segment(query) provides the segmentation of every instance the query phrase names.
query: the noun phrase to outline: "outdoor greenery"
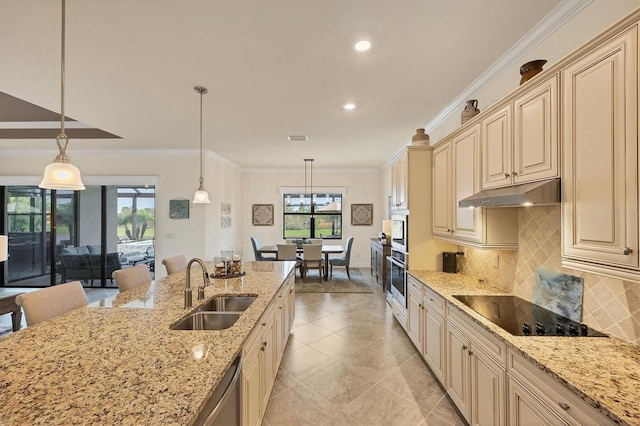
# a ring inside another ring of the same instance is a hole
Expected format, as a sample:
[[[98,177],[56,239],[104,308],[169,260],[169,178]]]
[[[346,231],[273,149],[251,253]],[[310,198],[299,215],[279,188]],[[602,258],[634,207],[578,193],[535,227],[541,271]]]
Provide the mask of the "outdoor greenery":
[[[123,207],[118,214],[118,237],[122,239],[135,240],[154,239],[154,230],[155,220],[154,209],[148,208],[136,211],[134,215],[130,207]]]
[[[296,194],[285,194],[283,201],[283,209],[284,213],[283,222],[283,233],[284,238],[340,238],[342,233],[342,217],[341,204],[342,198],[341,194],[326,194],[317,196],[314,203],[310,202],[312,198],[310,194],[303,194],[302,203],[298,202],[300,195]]]

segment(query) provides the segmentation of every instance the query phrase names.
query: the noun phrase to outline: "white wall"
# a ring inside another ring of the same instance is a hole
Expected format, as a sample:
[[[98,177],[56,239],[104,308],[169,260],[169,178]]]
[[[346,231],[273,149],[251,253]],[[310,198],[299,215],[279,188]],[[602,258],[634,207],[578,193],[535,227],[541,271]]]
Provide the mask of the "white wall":
[[[354,236],[354,243],[351,256],[351,266],[356,267],[370,267],[370,238],[374,238],[382,229],[382,220],[387,218],[388,212],[381,179],[382,172],[378,170],[334,170],[320,169],[316,167],[313,171],[313,187],[346,187],[342,204],[343,220],[342,239],[339,244],[345,245],[347,236]],[[252,259],[250,236],[257,236],[263,245],[281,243],[283,239],[282,212],[282,199],[278,187],[300,187],[299,191],[304,193],[304,166],[301,159],[300,170],[248,170],[244,172],[242,189],[244,209],[242,219],[244,225],[243,234],[243,244],[246,249],[245,254],[248,259]],[[373,224],[369,226],[351,226],[351,207],[353,203],[373,204]],[[252,226],[252,204],[274,204],[274,226]]]

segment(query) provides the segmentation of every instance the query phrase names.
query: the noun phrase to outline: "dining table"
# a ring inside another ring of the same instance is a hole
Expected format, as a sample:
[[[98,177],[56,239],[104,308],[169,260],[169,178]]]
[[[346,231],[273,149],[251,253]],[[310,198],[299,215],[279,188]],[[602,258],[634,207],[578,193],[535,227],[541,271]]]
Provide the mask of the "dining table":
[[[322,252],[324,255],[324,261],[323,278],[328,281],[329,273],[329,256],[332,254],[340,254],[344,252],[344,248],[342,245],[334,244],[322,244]],[[258,251],[263,254],[277,254],[277,245],[266,245],[261,247]],[[297,246],[296,251],[298,254],[303,252],[302,246]]]

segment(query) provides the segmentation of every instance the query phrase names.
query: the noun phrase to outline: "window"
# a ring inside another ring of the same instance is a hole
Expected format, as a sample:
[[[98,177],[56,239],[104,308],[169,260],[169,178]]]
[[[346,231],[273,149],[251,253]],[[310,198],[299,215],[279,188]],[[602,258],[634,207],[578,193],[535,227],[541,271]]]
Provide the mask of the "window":
[[[342,194],[284,194],[283,199],[283,238],[309,238],[340,239],[342,236]]]

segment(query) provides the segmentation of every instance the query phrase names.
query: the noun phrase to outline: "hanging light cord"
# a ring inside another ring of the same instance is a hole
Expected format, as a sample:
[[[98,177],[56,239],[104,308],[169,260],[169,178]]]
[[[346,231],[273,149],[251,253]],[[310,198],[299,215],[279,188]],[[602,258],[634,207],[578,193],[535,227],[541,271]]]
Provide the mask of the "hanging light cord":
[[[203,90],[200,90],[200,179],[199,177],[200,189],[204,188],[203,187],[203,168],[202,153],[203,149],[202,134],[202,124],[203,118],[202,120],[203,101],[202,97],[204,92]]]
[[[59,153],[55,160],[57,162],[66,163],[70,162],[66,155],[66,151],[69,140],[65,132],[65,111],[64,107],[65,103],[65,30],[66,3],[65,0],[62,0],[62,13],[61,44],[61,130],[59,135],[57,136],[56,141],[59,149]]]

